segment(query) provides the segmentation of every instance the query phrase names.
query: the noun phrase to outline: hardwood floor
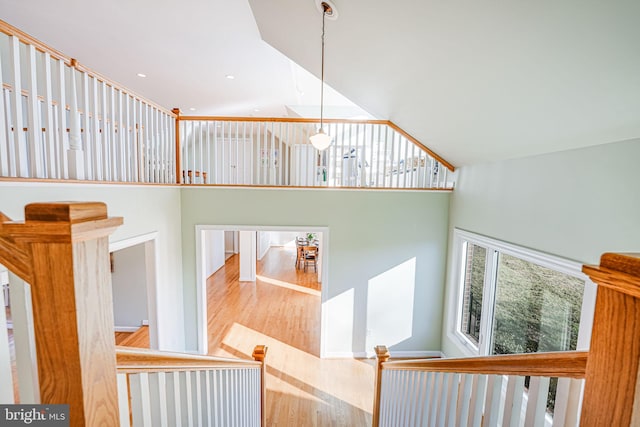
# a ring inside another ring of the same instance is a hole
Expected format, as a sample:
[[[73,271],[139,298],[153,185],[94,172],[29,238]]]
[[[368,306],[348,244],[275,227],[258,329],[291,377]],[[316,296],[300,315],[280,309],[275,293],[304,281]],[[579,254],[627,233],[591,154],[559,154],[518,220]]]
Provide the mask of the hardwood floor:
[[[268,345],[267,362],[267,426],[371,426],[374,373],[374,362],[370,360],[338,359],[320,359],[320,285],[317,281],[317,275],[311,270],[307,272],[295,269],[295,247],[273,247],[257,265],[257,282],[239,282],[238,255],[229,258],[225,266],[212,275],[207,282],[209,346],[209,354],[249,358],[255,345],[264,344]]]
[[[267,390],[267,426],[319,426],[354,427],[371,425],[374,373],[374,360],[320,359],[320,286],[315,272],[295,270],[295,248],[272,248],[257,265],[257,282],[239,282],[238,255],[230,257],[225,266],[207,280],[209,344],[209,354],[250,359],[255,345],[264,344],[268,345],[266,382]],[[148,327],[133,334],[120,335],[117,339],[121,345],[148,347]]]
[[[115,332],[116,345],[132,347],[141,348],[150,348],[149,331],[148,326],[141,326],[137,331],[133,332]]]

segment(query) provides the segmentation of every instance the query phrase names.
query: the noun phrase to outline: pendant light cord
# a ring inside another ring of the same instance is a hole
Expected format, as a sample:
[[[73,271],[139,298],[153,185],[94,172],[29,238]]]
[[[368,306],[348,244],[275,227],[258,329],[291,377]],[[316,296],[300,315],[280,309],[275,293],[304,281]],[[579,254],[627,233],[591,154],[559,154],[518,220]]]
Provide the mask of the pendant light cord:
[[[324,83],[324,69],[325,47],[325,19],[327,11],[327,7],[324,3],[323,6],[322,32],[321,42],[322,40],[321,64],[321,103],[320,126],[320,130],[324,133],[323,126],[323,105]]]

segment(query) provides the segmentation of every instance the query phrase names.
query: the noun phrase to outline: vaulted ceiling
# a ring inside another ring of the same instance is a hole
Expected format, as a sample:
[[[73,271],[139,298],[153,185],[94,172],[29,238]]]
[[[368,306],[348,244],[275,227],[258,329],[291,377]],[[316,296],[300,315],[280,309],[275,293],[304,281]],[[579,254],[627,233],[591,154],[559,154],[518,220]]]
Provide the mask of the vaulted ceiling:
[[[636,0],[546,0],[522,2],[461,0],[454,2],[427,0],[334,0],[340,17],[327,23],[326,80],[330,86],[376,117],[392,120],[452,163],[459,165],[538,154],[640,137],[640,2]],[[318,103],[318,83],[288,59],[319,76],[321,15],[314,0],[148,0],[96,2],[75,0],[0,0],[0,18],[166,107],[196,108],[196,114],[277,116]],[[328,105],[350,105],[346,99],[330,91]]]

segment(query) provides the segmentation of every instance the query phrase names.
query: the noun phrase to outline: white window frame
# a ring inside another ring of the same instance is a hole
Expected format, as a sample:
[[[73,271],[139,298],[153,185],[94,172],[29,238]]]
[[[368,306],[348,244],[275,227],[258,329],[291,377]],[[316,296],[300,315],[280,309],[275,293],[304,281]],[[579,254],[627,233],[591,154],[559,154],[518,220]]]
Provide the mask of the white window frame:
[[[565,274],[584,280],[585,282],[577,344],[577,350],[588,350],[591,334],[595,304],[596,286],[581,270],[582,264],[552,255],[515,245],[495,239],[455,228],[453,235],[453,241],[451,287],[454,297],[450,299],[449,318],[448,335],[462,353],[471,356],[484,356],[490,354],[491,336],[491,328],[493,323],[495,290],[497,285],[497,277],[496,272],[499,253],[510,255]],[[466,242],[486,248],[486,259],[479,344],[477,345],[461,332],[460,327],[462,317],[466,253]]]

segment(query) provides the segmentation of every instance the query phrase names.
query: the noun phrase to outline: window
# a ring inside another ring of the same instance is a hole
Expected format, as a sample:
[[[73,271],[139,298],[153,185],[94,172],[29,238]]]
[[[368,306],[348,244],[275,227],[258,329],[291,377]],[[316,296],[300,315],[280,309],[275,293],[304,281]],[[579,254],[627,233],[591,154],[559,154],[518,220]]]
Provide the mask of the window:
[[[482,308],[482,300],[485,270],[486,264],[486,249],[468,242],[465,252],[465,271],[463,283],[463,303],[460,330],[476,347],[479,343]]]
[[[454,261],[459,262],[456,270],[457,298],[451,302],[457,305],[450,310],[455,316],[451,330],[466,353],[470,355],[486,355],[576,350],[588,348],[595,301],[595,287],[582,272],[579,264],[464,231],[454,230]],[[547,401],[548,419],[553,413],[566,411],[570,396],[580,392],[571,388],[569,380],[551,378]],[[529,376],[525,380],[525,388],[529,386]]]
[[[593,311],[592,302],[594,295],[585,298],[585,288],[590,292],[595,292],[593,285],[586,288],[587,278],[582,273],[580,264],[456,229],[454,236],[455,259],[459,262],[457,278],[458,292],[455,310],[456,316],[453,330],[458,342],[462,343],[466,353],[482,355],[524,353],[573,350],[587,347],[590,332],[580,330],[581,319],[585,314],[589,320]],[[591,321],[583,321],[589,331]],[[588,307],[583,309],[585,299]]]

